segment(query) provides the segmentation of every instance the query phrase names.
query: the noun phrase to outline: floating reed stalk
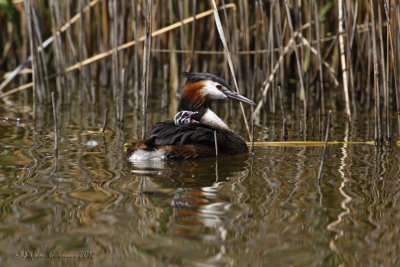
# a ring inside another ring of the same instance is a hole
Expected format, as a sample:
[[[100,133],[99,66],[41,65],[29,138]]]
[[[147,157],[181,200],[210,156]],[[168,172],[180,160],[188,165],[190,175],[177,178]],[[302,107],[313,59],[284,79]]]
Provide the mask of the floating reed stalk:
[[[266,142],[261,141],[259,142],[254,142],[254,146],[257,147],[322,147],[325,145],[325,141],[269,141],[271,142],[266,141]],[[341,145],[345,144],[350,145],[368,145],[375,146],[375,141],[329,141],[328,140],[327,145]],[[400,141],[396,141],[396,145],[400,146]],[[252,142],[246,142],[246,144],[250,146]]]

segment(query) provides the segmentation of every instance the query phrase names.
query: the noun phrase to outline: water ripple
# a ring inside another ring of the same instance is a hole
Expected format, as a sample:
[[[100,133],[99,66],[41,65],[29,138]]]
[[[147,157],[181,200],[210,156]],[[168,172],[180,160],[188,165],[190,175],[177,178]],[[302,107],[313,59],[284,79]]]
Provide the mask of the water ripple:
[[[272,265],[351,265],[356,261],[364,265],[396,265],[398,260],[400,213],[399,202],[400,152],[398,147],[376,147],[363,145],[349,145],[329,146],[324,164],[321,185],[316,181],[322,152],[322,147],[257,147],[254,156],[223,157],[193,161],[166,161],[160,166],[147,166],[133,165],[124,158],[124,134],[116,130],[102,139],[99,127],[68,127],[61,135],[58,158],[54,158],[53,135],[46,132],[48,125],[42,124],[34,134],[30,129],[8,129],[13,133],[0,141],[5,144],[0,151],[0,163],[5,174],[0,175],[1,196],[0,253],[8,258],[13,254],[12,248],[21,251],[31,249],[44,254],[54,251],[96,251],[96,262],[110,263],[117,258],[122,264],[145,263],[152,265]]]

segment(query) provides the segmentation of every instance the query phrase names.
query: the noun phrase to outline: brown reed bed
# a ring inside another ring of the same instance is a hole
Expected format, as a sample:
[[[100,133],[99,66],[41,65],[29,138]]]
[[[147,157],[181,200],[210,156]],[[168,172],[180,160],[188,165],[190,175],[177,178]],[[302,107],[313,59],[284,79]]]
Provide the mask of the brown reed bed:
[[[181,71],[207,71],[223,76],[244,94],[254,99],[257,104],[251,117],[256,125],[264,118],[263,112],[281,112],[283,125],[286,125],[285,110],[292,108],[297,111],[303,138],[308,141],[314,134],[314,123],[321,132],[321,121],[325,119],[330,109],[345,113],[351,125],[357,118],[357,113],[374,113],[375,139],[376,143],[387,143],[400,135],[400,91],[398,78],[400,74],[400,38],[400,5],[398,0],[339,1],[297,1],[291,0],[263,1],[174,1],[146,0],[114,1],[110,0],[22,1],[13,0],[7,9],[0,9],[0,24],[5,25],[0,34],[0,99],[24,97],[35,103],[51,103],[51,91],[56,93],[57,103],[69,104],[78,96],[80,105],[95,105],[104,94],[98,87],[107,86],[111,92],[117,119],[123,125],[126,107],[137,112],[140,105],[143,133],[146,129],[148,98],[152,94],[162,98],[160,109],[169,107],[169,113],[175,113],[177,106],[176,94],[181,90]],[[391,125],[391,117],[396,117],[397,125]],[[250,114],[243,111],[246,123]],[[214,13],[214,4],[218,10],[219,18]]]

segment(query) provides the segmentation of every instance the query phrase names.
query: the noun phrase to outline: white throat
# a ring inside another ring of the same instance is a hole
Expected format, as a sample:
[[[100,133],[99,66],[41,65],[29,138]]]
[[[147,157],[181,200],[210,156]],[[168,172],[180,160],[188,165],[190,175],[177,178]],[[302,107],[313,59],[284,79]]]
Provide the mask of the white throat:
[[[201,118],[200,123],[206,124],[216,128],[218,128],[226,130],[230,130],[230,129],[214,112],[209,109],[208,108],[206,112]]]

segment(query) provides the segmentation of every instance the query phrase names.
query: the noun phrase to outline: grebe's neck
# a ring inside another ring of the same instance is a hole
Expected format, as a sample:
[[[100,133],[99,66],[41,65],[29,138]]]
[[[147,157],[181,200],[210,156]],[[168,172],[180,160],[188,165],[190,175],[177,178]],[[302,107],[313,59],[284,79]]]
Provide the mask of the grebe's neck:
[[[221,118],[218,117],[211,109],[207,109],[200,119],[200,123],[206,124],[212,126],[212,127],[224,130],[230,130],[230,129]]]
[[[187,83],[183,92],[182,97],[180,101],[180,105],[179,109],[182,111],[188,111],[197,112],[197,114],[192,118],[201,123],[209,125],[216,128],[226,130],[230,130],[230,128],[224,123],[222,119],[217,116],[214,112],[210,110],[210,99],[223,99],[227,98],[224,94],[217,89],[214,81],[208,81],[200,80],[198,81],[192,81]]]
[[[210,105],[209,101],[204,93],[202,89],[204,85],[204,81],[198,81],[194,82],[189,82],[186,86],[183,92],[182,97],[180,101],[180,110],[197,111],[201,111],[201,110],[209,108]]]

